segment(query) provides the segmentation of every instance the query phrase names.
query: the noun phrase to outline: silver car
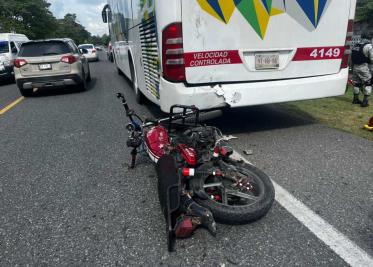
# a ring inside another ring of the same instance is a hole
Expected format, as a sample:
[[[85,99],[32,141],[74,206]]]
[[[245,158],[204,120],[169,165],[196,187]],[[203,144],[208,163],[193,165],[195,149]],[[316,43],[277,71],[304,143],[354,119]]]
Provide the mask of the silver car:
[[[14,63],[14,70],[16,82],[22,96],[31,96],[35,88],[45,88],[76,85],[80,87],[84,91],[87,87],[87,82],[91,80],[91,75],[88,61],[84,54],[89,52],[84,49],[80,50],[71,39],[50,39],[46,40],[42,40],[27,42],[22,45],[17,58]]]

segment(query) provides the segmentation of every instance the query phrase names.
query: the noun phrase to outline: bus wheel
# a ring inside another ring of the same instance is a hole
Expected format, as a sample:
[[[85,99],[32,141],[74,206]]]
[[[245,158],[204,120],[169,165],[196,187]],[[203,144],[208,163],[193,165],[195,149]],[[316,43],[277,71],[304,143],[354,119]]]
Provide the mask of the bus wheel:
[[[138,86],[135,80],[136,80],[135,75],[134,67],[132,62],[132,58],[131,57],[130,65],[131,77],[132,87],[134,90],[136,98],[136,102],[139,104],[143,104],[145,100],[145,97],[138,87]]]

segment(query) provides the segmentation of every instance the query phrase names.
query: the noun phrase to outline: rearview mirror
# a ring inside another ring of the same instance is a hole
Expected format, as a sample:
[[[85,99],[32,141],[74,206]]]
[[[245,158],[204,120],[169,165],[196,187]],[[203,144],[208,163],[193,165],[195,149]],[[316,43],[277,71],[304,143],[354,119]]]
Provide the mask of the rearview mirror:
[[[80,50],[82,54],[88,54],[88,50],[84,48],[81,48]]]
[[[102,19],[104,23],[107,23],[112,21],[112,15],[110,7],[108,4],[106,4],[103,9],[102,12]]]
[[[105,23],[109,22],[107,20],[107,14],[105,8],[102,12],[102,19],[104,23]]]

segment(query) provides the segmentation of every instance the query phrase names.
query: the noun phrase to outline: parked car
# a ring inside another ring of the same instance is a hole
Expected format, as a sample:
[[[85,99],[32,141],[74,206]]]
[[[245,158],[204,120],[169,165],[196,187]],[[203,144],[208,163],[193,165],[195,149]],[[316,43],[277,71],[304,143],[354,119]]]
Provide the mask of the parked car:
[[[87,81],[91,81],[91,74],[87,58],[83,56],[89,52],[84,49],[80,50],[71,39],[50,39],[46,40],[31,41],[23,44],[14,63],[14,69],[16,82],[22,96],[29,96],[33,94],[33,89],[38,88],[45,88],[65,86],[78,86],[84,91],[87,86]]]
[[[13,70],[14,66],[13,63],[19,50],[22,43],[30,40],[26,36],[22,34],[6,33],[1,33],[0,36],[0,78],[5,79],[13,78],[14,74]]]
[[[107,56],[108,60],[112,62],[114,61],[113,50],[112,44],[113,43],[109,42],[107,50]]]
[[[99,45],[96,45],[95,47],[97,51],[103,51],[103,46]]]
[[[93,44],[82,44],[78,46],[80,50],[81,49],[85,49],[89,52],[84,56],[90,61],[98,61],[99,59],[96,48],[95,47]]]

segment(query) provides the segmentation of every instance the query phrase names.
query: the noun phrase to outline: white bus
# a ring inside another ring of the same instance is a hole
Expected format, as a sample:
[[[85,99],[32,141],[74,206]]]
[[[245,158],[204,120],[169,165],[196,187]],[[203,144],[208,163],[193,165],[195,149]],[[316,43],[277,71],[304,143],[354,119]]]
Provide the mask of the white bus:
[[[108,22],[113,46],[115,63],[119,71],[123,73],[132,81],[138,101],[145,97],[160,106],[163,111],[168,112],[172,104],[194,105],[202,109],[221,107],[239,107],[329,97],[344,94],[348,77],[348,63],[356,0],[109,0],[102,13],[104,22]]]

